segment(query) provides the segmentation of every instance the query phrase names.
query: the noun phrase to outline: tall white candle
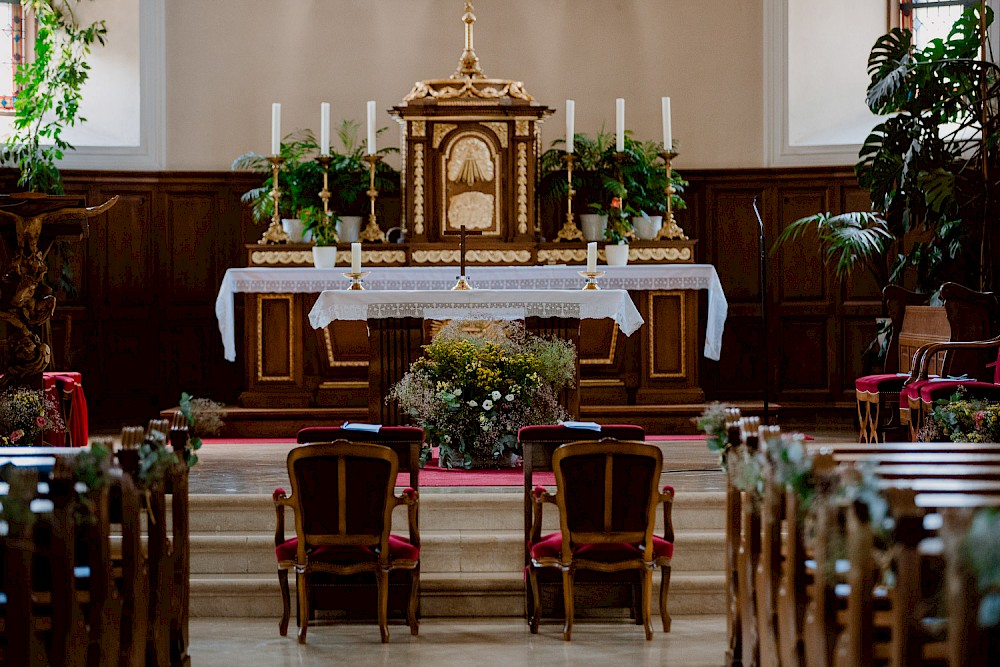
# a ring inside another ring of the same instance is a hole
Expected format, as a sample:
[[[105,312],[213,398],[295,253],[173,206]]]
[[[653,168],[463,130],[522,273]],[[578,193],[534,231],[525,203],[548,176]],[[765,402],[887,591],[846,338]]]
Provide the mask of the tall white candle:
[[[587,272],[592,273],[596,272],[597,260],[597,242],[589,242],[587,246]]]
[[[566,101],[566,151],[571,154],[574,153],[575,118],[575,101],[570,99]]]
[[[616,98],[616,152],[623,152],[625,147],[625,102],[624,98]]]
[[[356,242],[351,244],[351,273],[360,273],[361,269],[361,243]]]
[[[281,103],[272,103],[272,110],[271,137],[271,155],[280,155],[281,141],[280,119],[281,117]]]
[[[376,102],[373,100],[367,102],[367,154],[374,155],[376,151]]]
[[[330,155],[330,104],[324,101],[321,105],[321,134],[320,145],[321,155],[326,156]]]
[[[664,144],[665,151],[672,152],[672,136],[671,113],[671,102],[670,97],[662,97],[661,104]]]

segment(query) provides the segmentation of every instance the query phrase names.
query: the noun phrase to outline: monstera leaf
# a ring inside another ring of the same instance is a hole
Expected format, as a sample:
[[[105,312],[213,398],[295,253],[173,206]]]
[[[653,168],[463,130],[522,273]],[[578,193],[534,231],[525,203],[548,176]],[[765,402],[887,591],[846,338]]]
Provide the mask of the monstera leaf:
[[[904,85],[914,61],[911,51],[912,47],[912,33],[908,30],[895,28],[880,38],[873,47],[868,62],[868,71],[871,81],[868,88],[866,101],[873,113],[882,114],[894,111],[904,105],[909,95],[909,86]]]

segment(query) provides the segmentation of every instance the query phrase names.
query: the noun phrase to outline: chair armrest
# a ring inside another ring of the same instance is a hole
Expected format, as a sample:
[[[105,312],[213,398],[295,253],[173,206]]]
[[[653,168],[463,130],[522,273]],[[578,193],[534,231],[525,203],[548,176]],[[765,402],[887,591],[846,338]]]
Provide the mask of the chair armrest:
[[[664,533],[663,537],[667,541],[672,543],[674,540],[674,529],[672,523],[672,508],[675,492],[672,486],[667,485],[663,487],[663,491],[660,495],[660,501],[663,505]]]
[[[921,347],[920,349],[925,349],[925,353],[920,363],[919,380],[926,380],[928,377],[928,368],[929,360],[937,353],[944,350],[964,350],[987,349],[1000,346],[1000,337],[996,337],[988,340],[931,343]],[[911,379],[914,378],[911,371]]]
[[[275,546],[279,546],[285,542],[284,531],[285,515],[284,507],[289,506],[294,508],[292,501],[287,497],[284,489],[279,487],[273,492],[272,497],[274,502],[276,515]]]
[[[533,499],[533,515],[532,524],[529,535],[529,547],[540,540],[543,514],[543,504],[547,502],[557,505],[557,496],[554,494],[550,494],[541,486],[536,486],[533,491],[532,495]]]
[[[409,538],[411,544],[416,547],[420,547],[420,539],[418,525],[418,516],[419,494],[417,490],[407,487],[402,491],[401,496],[395,498],[396,506],[403,505],[407,506]]]
[[[920,374],[921,367],[925,365],[925,359],[929,358],[926,354],[927,349],[933,344],[930,343],[919,346],[912,355],[910,369],[910,376],[904,381],[904,387],[917,380]]]

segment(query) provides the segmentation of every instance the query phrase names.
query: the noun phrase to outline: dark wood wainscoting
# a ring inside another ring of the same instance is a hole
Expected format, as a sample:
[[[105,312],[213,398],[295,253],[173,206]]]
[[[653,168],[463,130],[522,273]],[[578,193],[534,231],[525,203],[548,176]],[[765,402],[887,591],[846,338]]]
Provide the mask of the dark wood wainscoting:
[[[79,293],[74,299],[62,294],[52,334],[58,365],[82,371],[95,426],[117,426],[123,418],[138,419],[175,404],[182,390],[233,404],[242,390],[242,365],[224,361],[214,310],[216,292],[227,267],[242,265],[245,245],[262,234],[240,202],[240,194],[260,181],[253,175],[223,172],[111,172],[71,171],[64,174],[67,192],[84,194],[91,205],[117,194],[122,201],[104,217],[91,222],[91,236],[78,246],[71,260]],[[790,220],[820,211],[866,209],[867,199],[847,167],[769,170],[686,170],[688,209],[678,216],[690,236],[698,240],[698,261],[716,265],[730,304],[721,363],[701,359],[702,385],[711,399],[759,400],[765,371],[761,342],[766,334],[770,341],[772,398],[788,408],[853,404],[853,379],[860,370],[862,351],[873,336],[881,307],[877,286],[866,281],[840,286],[819,262],[815,244],[806,239],[768,258],[769,328],[765,335],[760,322],[758,226],[751,204],[757,196],[770,242]],[[0,188],[11,192],[15,178],[10,170],[0,172]],[[387,202],[387,213],[399,203]]]

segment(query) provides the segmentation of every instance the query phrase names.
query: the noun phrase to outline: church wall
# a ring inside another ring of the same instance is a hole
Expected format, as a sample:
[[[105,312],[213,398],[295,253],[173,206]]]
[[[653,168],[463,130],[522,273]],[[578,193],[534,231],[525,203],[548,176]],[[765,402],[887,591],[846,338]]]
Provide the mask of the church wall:
[[[234,157],[248,150],[269,150],[270,102],[282,102],[282,131],[308,127],[318,132],[320,102],[330,101],[335,119],[347,117],[363,121],[366,99],[376,99],[381,110],[400,102],[416,80],[450,76],[463,49],[462,3],[457,0],[218,0],[169,0],[166,4],[166,165],[168,169],[226,169]],[[626,124],[641,138],[661,140],[660,96],[672,96],[674,137],[681,142],[677,168],[763,167],[763,0],[477,0],[476,5],[475,48],[487,76],[522,80],[537,101],[557,109],[543,129],[544,146],[565,134],[565,99],[576,99],[576,131],[593,134],[603,127],[614,130],[614,98],[626,98]],[[395,128],[383,141],[397,143]],[[390,117],[380,114],[381,123],[390,125]]]

